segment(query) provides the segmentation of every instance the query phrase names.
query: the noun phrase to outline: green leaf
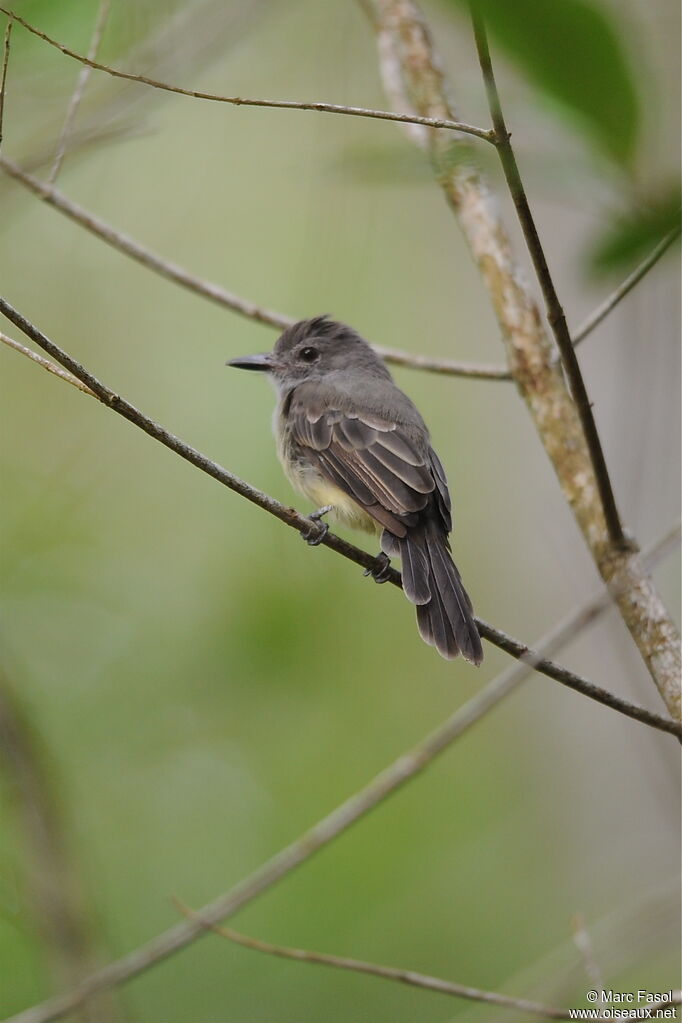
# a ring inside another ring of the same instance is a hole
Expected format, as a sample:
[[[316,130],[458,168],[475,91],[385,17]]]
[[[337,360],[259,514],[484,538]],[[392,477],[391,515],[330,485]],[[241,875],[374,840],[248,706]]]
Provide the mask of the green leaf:
[[[472,0],[484,19],[491,39],[494,65],[496,46],[505,53],[546,96],[557,102],[587,130],[598,147],[618,163],[629,164],[635,154],[639,125],[639,104],[632,72],[620,41],[618,29],[608,12],[599,4],[583,0]],[[465,0],[450,0],[462,5]]]
[[[617,219],[593,247],[589,263],[594,273],[600,275],[615,271],[629,270],[652,250],[665,236],[680,232],[682,197],[678,189],[642,208],[632,211]]]

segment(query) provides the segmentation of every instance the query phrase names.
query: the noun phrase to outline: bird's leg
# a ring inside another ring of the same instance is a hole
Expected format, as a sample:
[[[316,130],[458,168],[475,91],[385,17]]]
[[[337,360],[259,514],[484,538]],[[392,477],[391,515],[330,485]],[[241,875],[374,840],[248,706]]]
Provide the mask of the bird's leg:
[[[312,526],[300,531],[300,536],[311,546],[316,546],[320,544],[329,530],[329,525],[322,521],[323,516],[333,510],[334,505],[325,505],[308,516]]]
[[[390,563],[390,557],[382,551],[377,555],[375,564],[370,568],[366,569],[363,574],[365,576],[371,576],[377,584],[381,584],[389,581],[391,568]]]

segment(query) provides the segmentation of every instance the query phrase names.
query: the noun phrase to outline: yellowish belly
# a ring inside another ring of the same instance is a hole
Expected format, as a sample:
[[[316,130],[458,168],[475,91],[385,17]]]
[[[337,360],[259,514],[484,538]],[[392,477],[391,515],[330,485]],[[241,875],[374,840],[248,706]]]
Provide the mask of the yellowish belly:
[[[301,474],[297,482],[290,476],[294,486],[318,507],[333,505],[333,511],[329,513],[328,518],[351,528],[375,534],[381,533],[383,527],[372,518],[365,510],[333,483],[317,478],[306,478],[306,474]]]

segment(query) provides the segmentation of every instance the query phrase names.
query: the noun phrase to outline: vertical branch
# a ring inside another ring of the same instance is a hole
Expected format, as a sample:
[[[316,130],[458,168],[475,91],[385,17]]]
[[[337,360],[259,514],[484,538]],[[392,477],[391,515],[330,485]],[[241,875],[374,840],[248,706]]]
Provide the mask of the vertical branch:
[[[561,486],[603,579],[610,587],[621,614],[673,718],[680,720],[680,654],[678,633],[657,592],[634,550],[625,550],[611,540],[590,455],[576,406],[568,391],[538,309],[512,253],[510,240],[487,184],[478,169],[451,159],[452,136],[425,127],[419,140],[412,138],[429,155],[438,181],[464,235],[492,301],[506,350],[509,367],[555,470]],[[410,107],[427,117],[452,117],[440,64],[418,6],[411,0],[374,0],[380,66],[386,91],[399,109],[404,109],[406,96]]]
[[[93,67],[85,64],[80,70],[74,91],[71,97],[58,143],[57,150],[47,181],[50,185],[54,184],[62,164],[78,109],[88,81],[92,73]],[[94,61],[97,55],[110,10],[111,0],[101,0],[96,22],[87,56],[90,61]]]
[[[4,110],[7,74],[10,46],[11,33],[13,22],[8,17],[4,35],[2,65],[2,69],[0,73],[0,147],[2,143],[3,137]]]
[[[100,957],[96,952],[86,899],[71,857],[63,820],[40,745],[16,698],[6,673],[0,667],[0,765],[15,809],[17,824],[22,837],[23,861],[28,906],[38,935],[41,939],[53,985],[58,990],[72,987],[95,968]],[[80,1023],[111,1023],[120,1017],[109,997],[79,1011]]]
[[[504,118],[493,72],[484,20],[472,4],[472,16],[475,38],[501,163],[546,304],[547,316],[559,348],[583,430],[590,455],[607,527],[612,544],[617,547],[627,547],[601,444],[586,388],[568,328],[565,315],[557,294],[522,182]]]

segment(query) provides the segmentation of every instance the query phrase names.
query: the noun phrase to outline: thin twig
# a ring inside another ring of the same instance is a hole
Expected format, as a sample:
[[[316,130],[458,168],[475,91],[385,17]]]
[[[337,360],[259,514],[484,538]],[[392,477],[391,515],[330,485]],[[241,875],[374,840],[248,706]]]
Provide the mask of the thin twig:
[[[54,161],[47,179],[48,184],[53,184],[57,177],[65,155],[72,129],[81,100],[93,69],[91,65],[86,65],[80,70],[74,91],[71,97],[60,136]],[[96,58],[110,11],[111,0],[101,0],[97,18],[87,55],[88,60],[92,60]]]
[[[310,528],[310,520],[253,487],[182,441],[111,390],[40,331],[0,296],[0,311],[31,339],[89,388],[97,399],[151,436],[212,477],[298,531]],[[476,622],[481,636],[509,654],[542,673],[596,701],[641,722],[682,739],[682,725],[630,703],[560,665],[555,664],[527,646],[477,617]],[[364,568],[379,567],[378,559],[328,531],[322,538],[321,543]],[[388,581],[401,588],[401,574],[391,568]]]
[[[575,1011],[546,1005],[528,999],[518,998],[476,988],[417,972],[295,947],[282,946],[248,936],[229,928],[204,920],[201,914],[187,906],[176,897],[172,898],[173,903],[185,917],[221,937],[247,948],[289,960],[338,968],[393,981],[444,994],[477,1002],[490,1004],[551,1019],[570,1020],[575,1018]],[[652,1013],[657,1008],[678,1004],[682,1001],[682,993],[674,991],[672,999],[663,999],[652,1007]],[[597,1020],[610,1021],[612,1016],[595,1016]],[[604,989],[591,977],[591,981],[598,990]]]
[[[628,547],[621,523],[591,405],[571,338],[525,192],[503,114],[493,71],[484,20],[473,6],[472,15],[476,44],[497,141],[497,148],[502,166],[546,304],[547,316],[560,352],[580,418],[588,447],[611,541],[616,548],[624,549]]]
[[[187,89],[114,68],[78,53],[70,49],[31,24],[14,12],[0,5],[0,11],[17,22],[28,31],[69,57],[91,68],[115,77],[138,83],[153,88],[187,97],[233,105],[323,112],[397,122],[418,124],[428,127],[455,131],[474,136],[490,143],[494,143],[494,133],[488,129],[484,129],[461,122],[408,115],[387,111],[318,102],[306,102],[233,97]]]
[[[676,227],[663,237],[647,257],[625,279],[604,302],[599,305],[583,322],[572,335],[573,345],[576,346],[590,334],[650,270],[680,235],[680,226]]]
[[[449,160],[447,139],[442,133],[423,131],[408,137],[425,152],[447,201],[456,218],[490,296],[498,320],[513,379],[528,408],[540,438],[602,578],[614,593],[621,615],[672,717],[681,720],[680,679],[682,672],[679,631],[653,583],[644,570],[634,544],[627,550],[615,548],[610,538],[581,421],[555,356],[556,346],[551,343],[533,295],[514,256],[510,237],[485,177],[477,167]],[[395,109],[413,109],[422,114],[453,117],[441,61],[434,48],[432,36],[414,0],[373,0],[380,67],[385,88]]]
[[[92,975],[72,990],[26,1010],[8,1019],[4,1023],[47,1023],[68,1013],[100,991],[125,983],[190,944],[203,934],[206,923],[217,923],[231,916],[309,859],[422,771],[463,734],[515,689],[533,671],[527,664],[520,663],[510,667],[493,680],[420,742],[377,775],[365,786],[225,894],[198,910],[204,924],[181,922]],[[610,605],[601,593],[580,606],[572,616],[540,640],[536,647],[544,654],[549,654],[574,637]],[[668,533],[663,541],[656,545],[650,556],[653,561],[667,551],[670,542]]]
[[[61,192],[22,170],[12,161],[0,156],[0,168],[48,204],[125,255],[135,260],[145,267],[201,296],[252,320],[283,330],[295,322],[293,318],[258,305],[227,290],[217,284],[200,279],[179,265],[164,259],[129,236],[119,231],[68,198]],[[437,373],[476,378],[497,379],[509,379],[509,372],[503,367],[489,366],[437,359],[427,356],[415,355],[397,349],[375,346],[375,350],[389,362]]]
[[[248,936],[229,928],[203,920],[200,914],[188,907],[176,897],[172,897],[174,904],[187,919],[195,922],[219,936],[247,948],[286,959],[338,968],[373,976],[460,998],[486,1003],[551,1019],[568,1020],[572,1018],[569,1010],[548,1006],[537,1002],[472,987],[410,970],[396,968],[346,957],[293,947],[278,945]]]
[[[374,345],[375,351],[387,362],[408,367],[412,369],[446,375],[451,375],[476,379],[511,381],[511,375],[504,365],[497,365],[459,362],[449,359],[442,359],[406,352],[396,348]]]
[[[46,370],[75,387],[84,393],[92,397],[97,397],[94,393],[78,379],[56,364],[32,351],[32,350],[0,331],[0,342],[29,358]]]
[[[3,49],[2,68],[0,74],[0,146],[2,143],[3,137],[4,109],[6,86],[8,64],[9,58],[11,33],[13,22],[8,18],[4,34]]]

